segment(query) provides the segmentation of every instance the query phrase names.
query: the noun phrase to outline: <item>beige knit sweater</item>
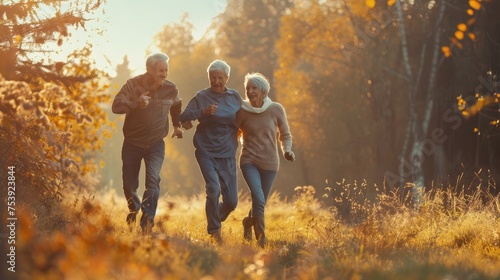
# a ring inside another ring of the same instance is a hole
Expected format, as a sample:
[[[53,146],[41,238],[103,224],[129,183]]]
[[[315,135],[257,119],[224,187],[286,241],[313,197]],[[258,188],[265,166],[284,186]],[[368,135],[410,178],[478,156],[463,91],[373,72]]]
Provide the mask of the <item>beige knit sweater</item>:
[[[243,133],[242,151],[240,157],[240,166],[246,163],[251,163],[264,170],[278,171],[280,162],[279,158],[277,140],[280,139],[282,153],[292,150],[292,138],[286,116],[286,113],[282,105],[276,102],[273,102],[264,112],[258,113],[249,112],[242,109],[237,112],[236,119],[236,125],[240,128]]]

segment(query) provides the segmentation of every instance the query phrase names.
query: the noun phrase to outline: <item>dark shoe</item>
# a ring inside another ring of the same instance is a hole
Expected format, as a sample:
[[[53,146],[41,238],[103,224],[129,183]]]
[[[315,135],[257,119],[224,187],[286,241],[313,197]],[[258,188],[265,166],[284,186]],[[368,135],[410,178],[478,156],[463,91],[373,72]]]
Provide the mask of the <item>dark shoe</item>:
[[[222,245],[223,243],[223,241],[220,229],[218,231],[212,234],[210,234],[211,238],[214,243],[218,245]]]
[[[254,230],[256,238],[258,242],[259,247],[264,248],[267,242],[265,234],[265,223],[264,216],[255,216],[257,217],[253,217],[254,221]]]
[[[244,235],[244,240],[245,240],[250,242],[252,239],[252,227],[254,223],[253,218],[251,217],[245,217],[242,221],[243,226],[244,230],[243,237]]]
[[[135,225],[136,221],[137,212],[130,212],[127,216],[126,221],[128,226],[131,228]]]
[[[154,218],[150,218],[149,216],[144,213],[143,213],[141,217],[140,225],[141,225],[143,235],[151,236],[152,232],[152,229],[154,225]]]

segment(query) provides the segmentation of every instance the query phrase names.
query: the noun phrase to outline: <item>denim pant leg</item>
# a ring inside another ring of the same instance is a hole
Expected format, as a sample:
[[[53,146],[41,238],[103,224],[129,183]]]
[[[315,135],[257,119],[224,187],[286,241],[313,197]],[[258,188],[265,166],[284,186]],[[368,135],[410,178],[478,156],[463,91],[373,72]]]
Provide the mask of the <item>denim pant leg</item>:
[[[252,199],[252,216],[264,216],[264,209],[271,190],[273,185],[274,180],[277,173],[276,171],[264,170],[260,169],[252,164],[248,163],[241,166],[242,173],[247,184],[250,190]]]
[[[141,207],[141,201],[137,193],[137,190],[139,186],[139,173],[143,156],[143,150],[139,147],[135,146],[124,141],[122,148],[122,174],[124,195],[127,200],[128,206],[130,212],[138,212]]]
[[[145,190],[143,196],[141,207],[143,214],[141,218],[141,226],[146,226],[146,218],[148,218],[154,223],[154,218],[156,213],[157,207],[160,191],[160,181],[161,179],[160,174],[165,154],[165,144],[163,140],[158,143],[145,150],[144,158],[145,164],[146,173],[145,180]]]
[[[219,205],[220,190],[220,186],[214,160],[212,158],[203,156],[197,156],[196,158],[201,172],[205,182],[206,202],[205,209],[207,221],[207,230],[210,235],[218,231],[221,226],[218,210]]]
[[[203,177],[205,181],[206,203],[207,231],[210,235],[216,232],[221,228],[221,221],[223,221],[235,207],[237,202],[237,185],[235,163],[235,159],[233,158],[233,162],[234,170],[231,169],[231,159],[218,159],[205,156],[197,156],[196,158],[200,168]],[[221,192],[223,196],[223,200],[222,204],[219,203]]]
[[[238,190],[236,170],[236,158],[219,158],[215,160],[218,164],[219,175],[222,197],[222,202],[219,206],[219,216],[221,221],[225,221],[231,212],[234,211],[237,206],[238,200]]]

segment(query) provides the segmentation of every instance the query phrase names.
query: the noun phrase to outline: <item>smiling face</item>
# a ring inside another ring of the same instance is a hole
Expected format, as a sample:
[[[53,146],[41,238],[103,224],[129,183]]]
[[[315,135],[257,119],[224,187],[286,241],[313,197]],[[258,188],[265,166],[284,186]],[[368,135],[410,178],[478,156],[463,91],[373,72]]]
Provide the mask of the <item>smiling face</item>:
[[[226,87],[225,86],[229,78],[229,77],[224,71],[218,70],[213,70],[209,72],[209,76],[210,86],[213,92],[217,93],[221,93],[225,91]]]
[[[248,81],[246,87],[246,95],[248,99],[253,107],[258,108],[262,107],[263,103],[264,103],[264,99],[266,96],[266,94],[262,92],[262,90],[258,87],[251,81]]]
[[[167,62],[162,60],[158,60],[152,67],[148,67],[147,69],[147,73],[153,78],[153,83],[155,87],[157,87],[161,86],[168,75],[169,66]]]

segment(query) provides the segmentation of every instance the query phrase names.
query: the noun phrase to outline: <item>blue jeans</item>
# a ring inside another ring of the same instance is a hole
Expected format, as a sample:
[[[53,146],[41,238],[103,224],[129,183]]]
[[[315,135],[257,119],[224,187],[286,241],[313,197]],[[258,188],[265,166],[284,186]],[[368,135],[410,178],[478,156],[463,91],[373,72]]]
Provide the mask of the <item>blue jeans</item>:
[[[197,156],[196,158],[203,177],[205,181],[206,201],[206,206],[205,208],[207,220],[207,232],[210,234],[216,233],[221,227],[221,222],[225,221],[231,212],[236,208],[238,201],[238,191],[236,169],[236,162],[235,158],[213,158],[205,156]],[[222,196],[222,202],[219,202],[221,194]]]
[[[264,209],[272,187],[277,171],[273,171],[265,170],[260,169],[253,164],[248,163],[241,166],[242,173],[251,193],[252,203],[251,216],[255,217],[258,216],[264,216]]]
[[[122,160],[123,164],[122,169],[123,186],[125,197],[127,200],[130,213],[136,213],[142,209],[142,215],[140,223],[143,229],[146,225],[147,218],[154,224],[154,219],[156,212],[160,191],[160,172],[164,160],[165,150],[165,144],[163,140],[148,148],[142,148],[131,144],[124,141],[122,149]],[[139,185],[139,175],[141,163],[144,158],[146,172],[145,181],[145,190],[142,198],[142,202],[137,192]]]

